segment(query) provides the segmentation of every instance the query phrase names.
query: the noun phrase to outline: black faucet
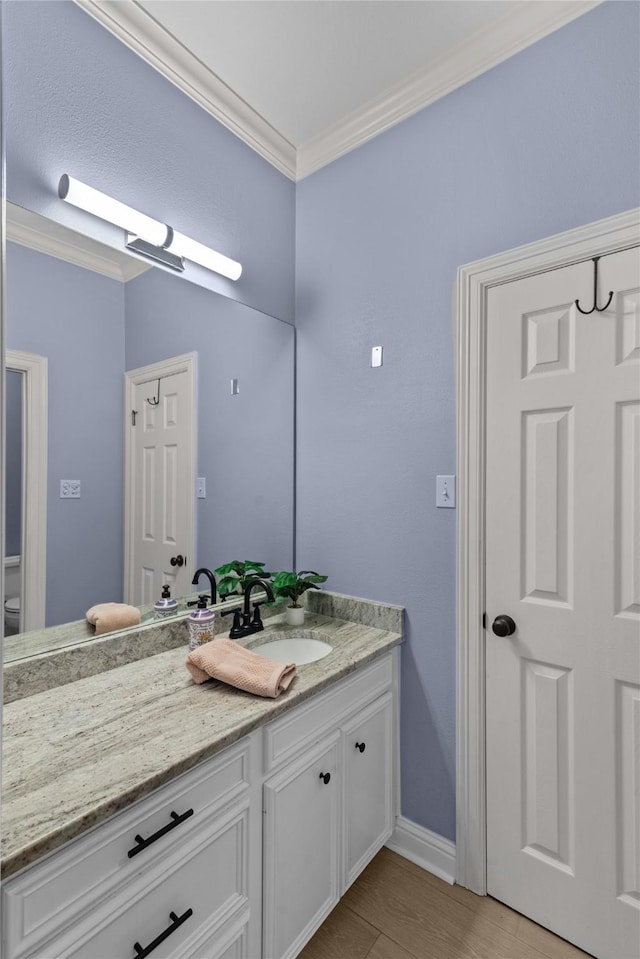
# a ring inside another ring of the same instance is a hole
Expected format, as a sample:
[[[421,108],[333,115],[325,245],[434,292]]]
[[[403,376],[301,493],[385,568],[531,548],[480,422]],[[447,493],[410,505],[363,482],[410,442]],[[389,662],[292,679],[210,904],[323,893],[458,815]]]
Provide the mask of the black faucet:
[[[201,575],[205,575],[209,579],[211,595],[211,605],[216,604],[217,594],[217,587],[214,575],[208,568],[199,568],[195,573],[192,581],[192,585],[197,585]]]
[[[219,612],[223,616],[233,613],[234,617],[232,626],[229,632],[229,638],[235,639],[247,636],[264,629],[260,614],[259,608],[265,601],[254,603],[253,617],[250,612],[251,593],[254,588],[259,587],[265,591],[270,602],[274,602],[274,595],[270,585],[266,582],[258,578],[252,578],[246,584],[244,591],[244,601],[242,613],[242,622],[240,618],[240,607]]]

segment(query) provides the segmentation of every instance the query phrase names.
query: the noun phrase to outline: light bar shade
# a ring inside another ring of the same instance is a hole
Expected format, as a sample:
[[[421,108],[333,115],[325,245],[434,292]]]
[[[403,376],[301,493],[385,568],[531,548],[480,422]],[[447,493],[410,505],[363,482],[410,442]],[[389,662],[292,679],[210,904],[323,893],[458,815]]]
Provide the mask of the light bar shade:
[[[209,269],[233,280],[237,280],[242,272],[241,264],[176,231],[172,231],[170,239],[165,248],[170,252],[199,264]]]
[[[121,228],[131,235],[127,246],[141,255],[149,257],[175,269],[184,269],[183,257],[233,280],[237,280],[242,272],[241,264],[176,231],[171,227],[146,215],[64,173],[59,180],[58,194],[60,198],[92,214]],[[179,266],[169,262],[170,258],[181,262]],[[145,244],[155,247],[154,251],[144,248]],[[136,245],[136,240],[142,240],[142,244]],[[171,258],[160,254],[172,254]]]
[[[58,193],[60,197],[70,203],[139,237],[147,242],[160,247],[166,243],[169,231],[167,225],[148,216],[66,174],[60,178]]]

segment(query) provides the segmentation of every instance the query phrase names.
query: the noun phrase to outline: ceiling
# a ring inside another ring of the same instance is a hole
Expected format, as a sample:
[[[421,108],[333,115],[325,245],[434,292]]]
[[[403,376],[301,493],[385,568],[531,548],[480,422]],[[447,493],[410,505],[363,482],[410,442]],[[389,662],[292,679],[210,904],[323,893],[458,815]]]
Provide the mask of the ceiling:
[[[432,0],[303,0],[294,3],[289,0],[218,0],[209,3],[198,0],[142,0],[141,6],[297,148],[320,135],[348,115],[399,82],[452,46],[511,11],[518,4],[507,0],[436,2]]]
[[[82,7],[291,178],[299,179],[401,120],[595,6],[590,0],[329,0],[75,0]]]

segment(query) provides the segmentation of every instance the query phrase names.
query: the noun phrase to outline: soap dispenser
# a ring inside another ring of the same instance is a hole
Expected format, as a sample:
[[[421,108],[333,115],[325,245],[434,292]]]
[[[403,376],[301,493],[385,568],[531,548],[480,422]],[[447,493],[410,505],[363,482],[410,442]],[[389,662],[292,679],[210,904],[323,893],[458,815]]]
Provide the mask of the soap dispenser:
[[[189,651],[193,651],[203,644],[208,642],[214,638],[215,613],[213,609],[207,608],[207,595],[200,595],[197,608],[188,616],[189,638]]]
[[[177,611],[178,605],[176,600],[171,598],[170,589],[169,585],[163,585],[161,598],[154,604],[155,618],[158,619],[163,619],[176,613]]]

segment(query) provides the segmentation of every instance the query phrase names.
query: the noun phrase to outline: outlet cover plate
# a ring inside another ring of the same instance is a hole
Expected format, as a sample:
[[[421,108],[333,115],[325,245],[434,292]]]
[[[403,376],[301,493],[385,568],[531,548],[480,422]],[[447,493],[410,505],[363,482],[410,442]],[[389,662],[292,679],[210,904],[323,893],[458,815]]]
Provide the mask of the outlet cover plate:
[[[60,480],[60,498],[81,498],[81,480]]]

